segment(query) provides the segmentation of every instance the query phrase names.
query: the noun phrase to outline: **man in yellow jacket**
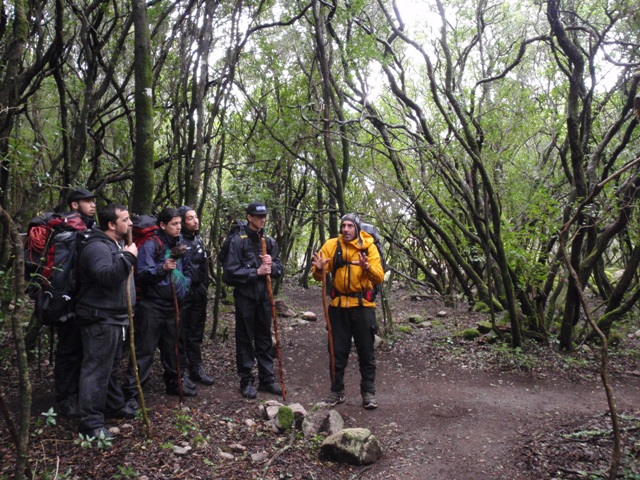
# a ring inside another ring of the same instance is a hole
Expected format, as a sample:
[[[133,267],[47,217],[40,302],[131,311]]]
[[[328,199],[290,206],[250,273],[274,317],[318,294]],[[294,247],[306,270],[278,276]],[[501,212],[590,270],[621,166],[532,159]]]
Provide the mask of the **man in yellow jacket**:
[[[374,301],[374,286],[383,282],[384,274],[381,259],[373,237],[361,229],[361,221],[357,214],[351,213],[342,217],[339,237],[328,240],[317,254],[313,256],[313,275],[316,280],[321,280],[323,267],[333,274],[333,286],[329,311],[334,351],[335,377],[332,382],[330,395],[323,401],[333,406],[345,401],[344,384],[344,373],[348,363],[352,337],[355,344],[358,356],[361,381],[360,387],[364,409],[377,409],[377,402],[375,396],[375,381],[376,365],[374,347],[374,338],[376,330],[376,305]]]

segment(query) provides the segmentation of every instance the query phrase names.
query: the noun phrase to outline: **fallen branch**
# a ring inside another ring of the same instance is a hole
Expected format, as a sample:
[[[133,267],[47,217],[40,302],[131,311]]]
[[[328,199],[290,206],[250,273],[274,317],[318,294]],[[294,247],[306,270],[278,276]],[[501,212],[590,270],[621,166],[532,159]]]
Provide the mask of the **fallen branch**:
[[[289,443],[277,452],[274,455],[266,464],[263,470],[263,474],[265,477],[269,468],[275,461],[278,458],[286,451],[291,448],[292,445],[295,438],[295,422],[291,428],[291,432],[290,436]]]

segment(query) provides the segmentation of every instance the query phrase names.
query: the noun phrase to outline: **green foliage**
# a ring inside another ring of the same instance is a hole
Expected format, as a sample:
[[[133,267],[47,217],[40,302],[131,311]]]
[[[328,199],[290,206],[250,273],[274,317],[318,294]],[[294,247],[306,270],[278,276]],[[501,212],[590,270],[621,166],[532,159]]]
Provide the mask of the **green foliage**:
[[[485,303],[481,301],[477,301],[473,306],[473,311],[481,313],[490,313],[490,307]]]
[[[183,412],[181,412],[176,415],[176,428],[182,436],[186,436],[195,431],[198,430],[198,426],[190,415]]]
[[[505,369],[517,369],[527,371],[532,370],[536,364],[537,358],[533,355],[526,353],[520,347],[512,348],[508,343],[496,343],[492,345],[492,351],[495,356],[498,363]]]
[[[35,419],[35,430],[33,433],[34,436],[40,436],[44,431],[46,427],[52,427],[57,425],[57,414],[52,406],[48,411],[41,413],[39,417]]]
[[[46,469],[42,471],[37,472],[38,478],[41,480],[58,480],[75,479],[72,468],[70,466],[66,471],[60,472],[56,467],[52,467]],[[5,477],[1,477],[3,480],[10,477]]]
[[[118,472],[111,477],[114,479],[135,479],[140,477],[139,473],[130,465],[127,466],[117,465]]]
[[[407,325],[398,325],[397,327],[397,331],[407,334],[412,334],[413,332],[413,330],[411,326]]]
[[[77,438],[74,440],[74,444],[79,446],[84,449],[91,449],[95,447],[100,450],[103,450],[112,448],[112,439],[106,437],[104,431],[101,431],[97,437],[86,435],[79,433]]]

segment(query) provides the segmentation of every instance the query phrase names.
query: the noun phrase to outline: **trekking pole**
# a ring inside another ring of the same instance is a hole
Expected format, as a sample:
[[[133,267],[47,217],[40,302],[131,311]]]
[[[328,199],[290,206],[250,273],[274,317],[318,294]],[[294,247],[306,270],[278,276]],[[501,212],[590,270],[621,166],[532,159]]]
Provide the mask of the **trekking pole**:
[[[323,265],[322,272],[322,294],[323,306],[325,318],[328,334],[328,339],[330,359],[330,369],[332,385],[335,383],[335,359],[333,339],[332,330],[331,324],[329,316],[327,296],[327,265]],[[322,255],[320,252],[320,259],[322,260]]]
[[[180,324],[179,317],[179,303],[178,301],[173,272],[174,271],[170,271],[170,281],[173,297],[175,320],[175,336],[174,340],[176,364],[177,381],[180,404],[184,401],[183,387],[180,364],[179,347],[179,328]],[[171,250],[170,254],[170,258],[177,261],[179,259],[183,257],[186,252],[186,247],[183,245],[178,245]]]
[[[184,400],[183,393],[183,388],[181,374],[179,354],[179,307],[173,274],[173,272],[170,272],[170,281],[173,297],[174,308],[175,316],[175,337],[174,341],[175,351],[176,364],[177,380],[179,397],[181,404]]]
[[[146,436],[150,439],[150,424],[145,404],[143,392],[139,377],[137,365],[137,361],[135,349],[134,326],[134,321],[132,301],[130,288],[133,277],[133,268],[132,268],[127,278],[126,291],[127,309],[129,320],[129,343],[131,360],[133,368],[134,377],[138,393],[139,404],[145,426]],[[132,231],[130,228],[127,233],[127,245],[131,245],[132,241]]]
[[[272,283],[270,274],[266,276],[267,290],[271,304],[272,316],[276,341],[276,348],[278,360],[283,401],[286,401],[286,394],[283,370],[281,351],[280,345],[278,324],[277,319],[275,302],[272,289]],[[267,255],[267,249],[266,240],[263,235],[261,238],[262,256]]]

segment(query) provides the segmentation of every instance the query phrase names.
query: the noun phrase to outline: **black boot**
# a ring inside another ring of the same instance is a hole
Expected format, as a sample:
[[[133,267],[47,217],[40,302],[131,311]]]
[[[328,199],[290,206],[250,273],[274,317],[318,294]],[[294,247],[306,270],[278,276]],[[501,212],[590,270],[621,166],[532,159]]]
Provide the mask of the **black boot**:
[[[256,398],[257,394],[255,386],[251,383],[248,383],[244,385],[241,384],[240,391],[241,393],[245,398],[252,399]]]
[[[190,375],[191,379],[204,385],[214,385],[214,378],[210,376],[205,372],[203,367],[200,365],[190,371]]]
[[[270,383],[268,384],[259,384],[258,390],[261,391],[273,394],[273,395],[282,396],[282,388],[274,383]]]

